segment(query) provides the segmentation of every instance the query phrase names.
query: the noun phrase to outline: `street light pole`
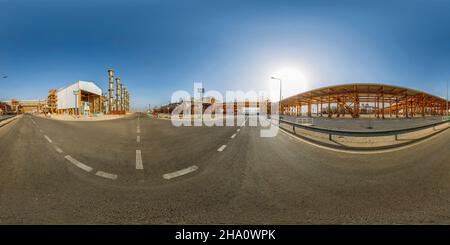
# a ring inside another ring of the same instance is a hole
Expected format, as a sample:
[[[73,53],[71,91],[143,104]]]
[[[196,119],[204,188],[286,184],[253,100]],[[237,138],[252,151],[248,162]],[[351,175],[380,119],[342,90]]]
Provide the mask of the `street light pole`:
[[[280,93],[279,108],[279,122],[281,119],[281,115],[280,117],[282,108],[281,106],[282,94],[282,80],[279,78],[273,77],[272,75],[271,79],[278,80],[280,85]]]

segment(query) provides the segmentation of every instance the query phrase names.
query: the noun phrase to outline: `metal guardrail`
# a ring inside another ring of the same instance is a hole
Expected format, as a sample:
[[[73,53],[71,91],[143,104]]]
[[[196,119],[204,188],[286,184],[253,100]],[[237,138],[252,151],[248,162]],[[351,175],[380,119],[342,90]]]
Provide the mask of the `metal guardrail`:
[[[297,125],[298,124],[309,124],[313,125],[314,123],[314,122],[313,118],[296,118]]]
[[[280,123],[284,123],[293,126],[293,130],[295,134],[295,127],[300,128],[312,131],[329,135],[329,140],[332,140],[333,135],[345,136],[358,137],[368,137],[391,136],[395,136],[396,140],[399,134],[403,134],[413,132],[420,130],[431,128],[435,128],[437,126],[450,122],[450,120],[446,120],[439,122],[431,124],[414,127],[403,129],[392,130],[378,131],[353,131],[337,130],[315,127],[311,126],[303,125],[290,121],[280,119]]]
[[[0,121],[6,120],[12,118],[16,116],[17,115],[6,115],[4,116],[0,116]]]

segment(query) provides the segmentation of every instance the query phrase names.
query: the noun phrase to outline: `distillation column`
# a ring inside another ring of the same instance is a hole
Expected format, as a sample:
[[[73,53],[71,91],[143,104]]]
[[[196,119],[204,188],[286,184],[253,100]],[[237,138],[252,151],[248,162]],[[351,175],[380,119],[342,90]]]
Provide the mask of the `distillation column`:
[[[127,113],[128,111],[128,104],[127,99],[128,101],[127,94],[128,93],[126,87],[124,90],[124,101],[125,109],[124,109]]]
[[[114,71],[113,69],[109,69],[108,71],[109,79],[109,89],[108,106],[108,113],[111,113],[112,109],[113,102],[114,84],[113,86],[114,80]]]
[[[115,110],[117,111],[121,110],[120,105],[120,91],[121,87],[120,83],[120,79],[118,76],[116,79],[116,106]]]
[[[124,87],[123,83],[121,83],[121,87],[120,98],[120,105],[121,111],[125,111],[124,100]]]

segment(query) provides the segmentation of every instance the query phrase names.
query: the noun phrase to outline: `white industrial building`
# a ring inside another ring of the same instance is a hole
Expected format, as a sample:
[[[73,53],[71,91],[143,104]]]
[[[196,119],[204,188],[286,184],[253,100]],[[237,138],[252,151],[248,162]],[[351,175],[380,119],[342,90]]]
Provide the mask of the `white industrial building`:
[[[75,114],[88,115],[94,113],[98,113],[102,112],[102,90],[94,82],[82,81],[78,81],[75,83],[60,89],[57,92],[57,114]]]

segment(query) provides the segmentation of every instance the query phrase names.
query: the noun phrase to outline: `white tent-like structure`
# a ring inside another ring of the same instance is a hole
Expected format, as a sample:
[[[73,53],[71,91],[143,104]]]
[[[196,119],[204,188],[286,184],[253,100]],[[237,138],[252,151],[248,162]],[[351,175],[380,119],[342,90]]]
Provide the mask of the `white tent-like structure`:
[[[57,114],[76,114],[87,115],[93,113],[97,113],[102,112],[102,105],[101,101],[102,91],[94,82],[82,81],[77,81],[77,82],[65,87],[58,90],[57,93]]]

